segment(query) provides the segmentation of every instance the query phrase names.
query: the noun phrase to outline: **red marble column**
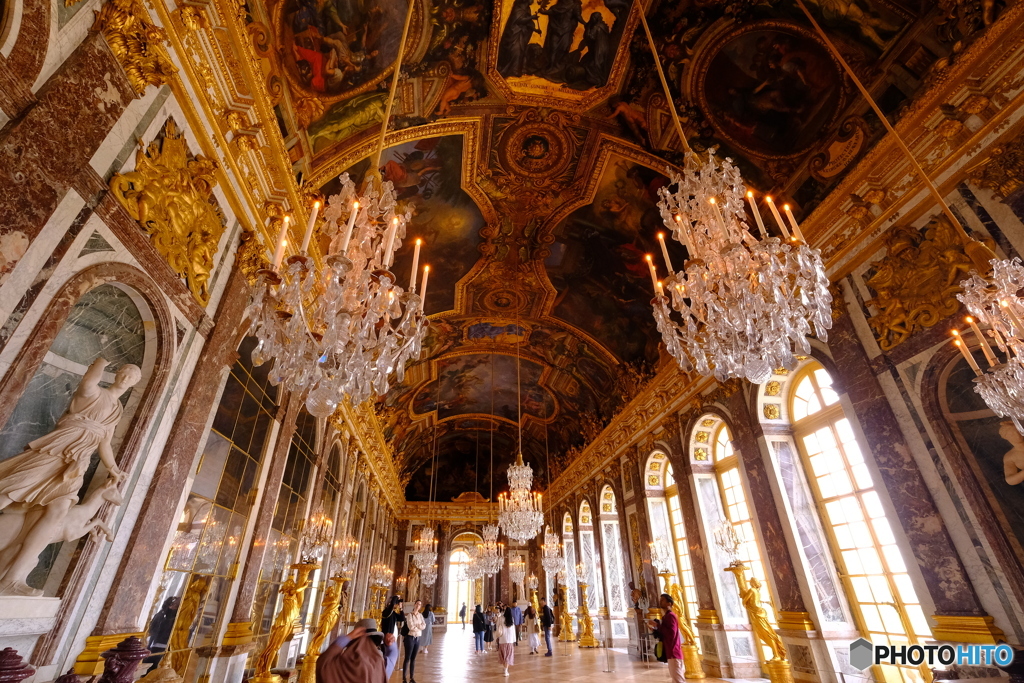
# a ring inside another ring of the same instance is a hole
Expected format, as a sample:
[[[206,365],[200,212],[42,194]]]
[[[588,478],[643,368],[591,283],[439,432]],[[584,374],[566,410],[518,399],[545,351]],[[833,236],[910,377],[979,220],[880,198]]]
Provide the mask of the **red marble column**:
[[[174,526],[177,506],[197,452],[205,441],[208,431],[206,427],[230,367],[237,358],[236,348],[249,291],[245,276],[236,268],[230,275],[213,331],[198,361],[149,488],[120,566],[113,580],[118,589],[111,591],[94,630],[94,636],[134,632],[139,625],[136,620],[146,611],[146,596],[153,577],[160,573],[164,561],[163,550],[168,530]]]
[[[19,117],[9,123],[0,142],[0,234],[20,231],[30,240],[35,238],[64,195],[74,184],[75,180],[135,95],[123,71],[109,50],[102,36],[94,33],[83,41],[37,94],[35,104],[24,109]],[[24,100],[24,92],[16,96]]]
[[[984,611],[928,488],[906,442],[896,417],[847,314],[837,317],[829,334],[829,344],[835,363],[836,381],[841,391],[845,391],[852,405],[855,416],[863,427],[865,444],[881,475],[875,485],[886,490],[922,575],[938,615],[955,616],[985,616]]]
[[[285,402],[281,426],[269,465],[270,469],[266,479],[256,518],[252,540],[241,571],[238,576],[239,587],[229,623],[251,622],[253,603],[276,508],[298,415],[305,402],[298,397],[288,394]]]
[[[783,529],[764,457],[752,426],[756,421],[748,408],[745,391],[739,390],[733,393],[729,400],[729,405],[735,420],[729,425],[732,429],[733,445],[742,461],[747,480],[747,494],[755,512],[759,531],[766,554],[767,568],[771,575],[779,611],[803,613],[807,611],[790,550]]]

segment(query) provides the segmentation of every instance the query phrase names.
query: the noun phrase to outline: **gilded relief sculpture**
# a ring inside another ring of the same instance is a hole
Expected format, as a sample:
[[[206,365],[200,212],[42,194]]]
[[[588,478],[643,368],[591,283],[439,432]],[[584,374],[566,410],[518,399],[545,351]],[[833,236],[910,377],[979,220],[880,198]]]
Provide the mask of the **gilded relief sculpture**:
[[[142,95],[150,85],[159,87],[164,84],[177,72],[163,43],[167,39],[164,30],[150,21],[148,12],[140,0],[112,0],[102,4],[97,12],[93,30],[102,32],[112,52],[125,71],[129,81],[138,96]],[[65,5],[74,4],[74,0],[65,0]]]
[[[185,140],[171,118],[164,126],[161,141],[155,141],[137,151],[134,171],[114,175],[110,182],[110,187],[118,201],[150,236],[153,245],[179,276],[183,277],[190,290],[200,304],[206,305],[210,299],[209,282],[219,241],[224,229],[224,220],[216,204],[212,191],[216,183],[217,162],[199,155],[191,158]]]
[[[103,501],[121,502],[116,486],[125,476],[116,463],[111,441],[124,409],[118,398],[141,380],[141,372],[137,366],[128,364],[117,370],[113,384],[107,387],[99,386],[109,361],[98,357],[88,368],[73,396],[68,409],[51,432],[29,443],[24,452],[0,463],[0,571],[0,595],[41,596],[42,591],[29,586],[25,581],[37,564],[40,552],[50,543],[73,540],[100,529],[109,535],[109,530],[96,514]],[[83,505],[78,505],[78,495],[93,454],[97,452],[107,471],[107,483],[88,497]]]
[[[762,604],[759,580],[751,575],[748,583],[746,576],[747,567],[744,563],[736,561],[725,569],[735,575],[741,601],[747,612],[750,625],[756,641],[762,643],[771,650],[772,658],[765,663],[769,679],[774,683],[794,683],[785,645],[772,626],[768,618],[767,612]]]

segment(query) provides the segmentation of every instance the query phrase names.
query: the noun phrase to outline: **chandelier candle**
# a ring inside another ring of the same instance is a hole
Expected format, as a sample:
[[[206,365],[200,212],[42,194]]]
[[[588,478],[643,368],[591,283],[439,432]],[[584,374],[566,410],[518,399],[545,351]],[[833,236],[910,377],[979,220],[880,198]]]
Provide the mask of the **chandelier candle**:
[[[964,342],[958,330],[953,330],[952,334],[954,338],[953,343],[960,351],[970,366],[977,376],[981,376],[982,372],[980,368],[974,359],[972,354]]]
[[[752,211],[762,239],[767,239],[767,233],[754,196],[753,192],[748,190],[746,194],[747,199]]]
[[[783,207],[785,213],[791,225],[794,237],[801,242],[807,243],[796,221],[789,204],[784,204]]]
[[[653,263],[653,259],[652,255],[648,254],[644,257],[648,265],[653,287],[657,291],[658,281],[656,269]]]
[[[664,232],[657,232],[657,238],[659,242],[668,272],[670,276],[674,274],[674,270],[670,259],[665,240],[665,236]]]
[[[430,265],[425,265],[423,271],[423,277],[421,286],[420,295],[421,300],[425,305],[426,297],[427,285],[430,272]]]
[[[282,262],[286,244],[288,223],[290,222],[290,216],[286,215],[283,219],[281,229],[278,236],[276,249],[274,256],[272,269],[275,271],[279,271]]]
[[[790,234],[771,196],[766,196],[765,199],[784,237],[788,241],[791,239]]]
[[[998,364],[995,356],[988,342],[982,333],[977,323],[972,316],[966,316],[965,320],[971,328],[974,333],[979,339],[983,353],[991,368],[994,367]]]
[[[350,242],[355,222],[360,208],[360,204],[358,201],[354,201],[351,208],[348,221],[339,250],[342,254],[346,254]]]
[[[691,258],[694,253],[686,227],[686,222],[683,215],[677,214],[674,217],[675,225],[673,228],[673,233],[677,240],[678,240],[686,247]]]
[[[318,200],[313,202],[313,208],[310,213],[302,243],[300,252],[304,254],[308,252],[308,248],[320,208],[320,201]]]
[[[416,288],[416,282],[418,271],[418,265],[420,256],[420,252],[422,243],[422,239],[418,238],[415,241],[413,260],[410,276],[410,283],[408,289],[411,292],[415,292]]]

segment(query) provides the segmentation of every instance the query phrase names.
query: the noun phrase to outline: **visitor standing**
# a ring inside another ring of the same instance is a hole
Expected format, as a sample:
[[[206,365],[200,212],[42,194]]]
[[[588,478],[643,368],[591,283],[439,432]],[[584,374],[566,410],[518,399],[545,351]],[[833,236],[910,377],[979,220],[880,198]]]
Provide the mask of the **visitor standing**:
[[[524,623],[523,616],[523,611],[518,602],[511,606],[514,625],[516,629],[516,640],[515,645],[519,644],[520,633],[521,627]]]
[[[525,629],[528,640],[528,645],[530,649],[530,655],[538,654],[539,644],[539,635],[540,631],[538,615],[531,604],[524,611],[524,617]]]
[[[412,611],[405,616],[402,632],[404,642],[403,683],[415,683],[414,676],[415,662],[420,645],[420,637],[425,626],[425,620],[420,611],[423,602],[417,600]]]
[[[459,616],[461,620],[463,631],[466,627],[467,608],[466,603],[462,603],[462,606],[459,612]]]
[[[336,639],[317,660],[315,674],[317,683],[380,683],[387,680],[393,672],[398,659],[398,645],[394,635],[381,633],[373,619],[363,619],[351,632]]]
[[[513,617],[513,611],[511,607],[506,607],[503,617],[499,623],[497,634],[499,660],[504,668],[504,676],[509,676],[508,668],[514,664],[514,649],[516,642],[516,629]]]
[[[428,649],[432,642],[432,638],[433,626],[435,622],[435,617],[432,609],[432,605],[428,603],[424,608],[423,615],[425,622],[425,626],[422,634],[420,638],[420,646],[423,654],[429,654]]]
[[[481,605],[477,604],[472,617],[472,628],[474,636],[475,646],[475,652],[481,653],[485,651],[485,646],[484,639],[487,628]]]
[[[669,667],[670,679],[673,683],[684,683],[684,670],[681,638],[679,629],[678,618],[672,610],[674,599],[669,594],[661,594],[659,605],[664,614],[660,624],[656,621],[650,621],[649,626],[661,639]]]
[[[404,622],[405,616],[402,611],[402,602],[400,596],[394,595],[390,599],[382,611],[381,620],[381,631],[385,634],[398,635],[398,625]]]
[[[147,673],[158,665],[167,647],[181,601],[180,597],[174,596],[165,600],[160,611],[154,616],[150,623],[147,647],[150,651],[150,655],[143,660],[144,663],[149,663],[153,665]]]
[[[546,657],[553,656],[553,652],[551,638],[551,632],[555,622],[555,618],[552,609],[548,605],[546,599],[542,598],[540,602],[542,611],[540,618],[541,626],[544,632],[545,641],[547,649]]]

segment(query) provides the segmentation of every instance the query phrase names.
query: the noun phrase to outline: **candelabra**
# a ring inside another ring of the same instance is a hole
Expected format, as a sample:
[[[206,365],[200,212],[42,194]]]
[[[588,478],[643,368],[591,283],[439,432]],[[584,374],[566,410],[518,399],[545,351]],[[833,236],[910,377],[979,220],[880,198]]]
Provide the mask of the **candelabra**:
[[[301,551],[300,555],[301,562],[305,564],[319,564],[323,557],[334,536],[333,522],[324,511],[322,505],[307,519],[302,522],[300,536]]]
[[[562,552],[562,546],[558,541],[558,537],[551,530],[549,526],[545,527],[544,542],[542,545],[542,559],[541,563],[545,571],[549,574],[556,574],[564,568],[565,562]]]
[[[589,611],[588,600],[588,584],[581,580],[579,583],[581,594],[580,612],[578,617],[579,621],[580,629],[578,640],[580,647],[594,648],[601,646],[594,636],[593,621]],[[577,576],[582,578],[584,574],[584,567],[581,563],[577,565]]]
[[[541,613],[538,596],[538,588],[539,584],[538,577],[532,573],[526,580],[525,586],[529,592],[529,596],[530,602],[538,619],[540,618]]]
[[[953,330],[954,343],[959,349],[976,375],[975,390],[998,416],[1010,418],[1019,432],[1024,433],[1024,364],[1021,358],[1024,348],[1024,305],[1017,294],[1024,285],[1024,266],[1018,257],[1008,260],[992,259],[992,273],[987,279],[972,271],[972,276],[960,283],[964,291],[956,296],[975,317],[969,316],[965,319],[978,340],[989,367],[984,372],[974,359],[959,331]],[[982,332],[979,324],[987,327],[989,336],[1006,360],[1000,360],[990,342]]]
[[[533,471],[531,467],[524,463],[522,453],[518,452],[515,464],[510,466],[507,471],[510,488],[510,492],[500,494],[498,498],[499,506],[499,525],[508,537],[521,542],[525,542],[537,536],[544,524],[542,501],[542,494],[532,492]]]
[[[573,629],[573,616],[568,607],[567,592],[568,588],[565,583],[565,577],[564,572],[559,572],[558,577],[559,607],[559,641],[567,642],[571,642],[575,640]]]
[[[522,587],[526,576],[526,566],[524,561],[519,555],[509,561],[509,577],[513,584]]]
[[[770,196],[765,199],[785,239],[768,236],[751,192],[746,192],[738,170],[728,158],[718,160],[713,147],[703,163],[692,151],[686,154],[683,173],[672,177],[671,186],[661,189],[659,206],[664,223],[674,238],[686,247],[689,257],[681,271],[674,272],[662,232],[658,236],[669,277],[660,282],[651,255],[646,256],[655,292],[654,315],[667,350],[685,370],[694,367],[702,375],[714,374],[720,381],[740,376],[757,385],[767,380],[774,368],[794,366],[796,354],[810,355],[809,334],[826,341],[831,322],[831,296],[820,252],[807,246],[788,204],[783,207],[792,229],[792,236]],[[743,195],[749,202],[760,232],[760,241],[750,235]]]
[[[295,393],[307,392],[306,407],[312,415],[323,418],[332,414],[345,395],[355,404],[388,390],[392,371],[401,382],[407,362],[419,357],[427,326],[423,306],[429,269],[425,267],[419,295],[415,290],[421,240],[416,240],[413,265],[408,291],[399,286],[390,270],[395,252],[401,245],[411,213],[400,212],[392,183],[371,172],[360,197],[347,173],[340,176],[341,193],[330,197],[324,215],[323,233],[330,238],[322,272],[316,272],[315,263],[306,253],[321,204],[314,203],[300,255],[291,256],[281,268],[290,218],[283,220],[272,269],[260,269],[246,316],[252,321],[252,334],[259,340],[251,355],[255,366],[275,358],[269,379]]]
[[[733,524],[726,520],[721,520],[716,526],[713,533],[715,544],[726,557],[729,561],[729,566],[735,566],[741,564],[740,555],[740,550],[742,543]]]
[[[408,580],[406,576],[403,575],[398,577],[395,581],[395,593],[400,596],[406,599],[406,589]]]
[[[481,548],[480,543],[475,547],[469,548],[467,551],[469,559],[464,568],[467,580],[474,581],[483,577],[485,573],[483,563],[479,557]]]

